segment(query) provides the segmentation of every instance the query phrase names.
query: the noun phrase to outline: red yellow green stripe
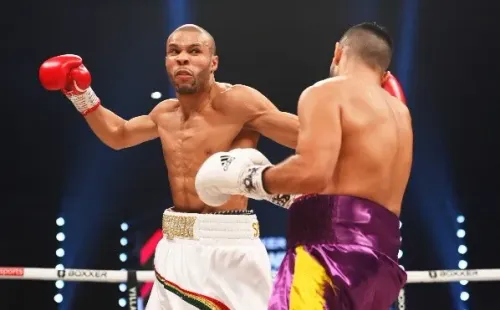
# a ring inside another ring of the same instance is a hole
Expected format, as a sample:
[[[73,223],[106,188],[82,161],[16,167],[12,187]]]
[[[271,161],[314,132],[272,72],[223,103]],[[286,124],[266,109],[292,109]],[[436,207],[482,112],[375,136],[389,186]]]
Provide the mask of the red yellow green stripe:
[[[182,288],[176,284],[172,282],[167,280],[163,277],[155,270],[155,274],[157,279],[163,286],[167,290],[178,296],[183,299],[187,303],[196,307],[201,310],[230,310],[230,308],[221,302],[213,298],[200,294],[186,290]]]

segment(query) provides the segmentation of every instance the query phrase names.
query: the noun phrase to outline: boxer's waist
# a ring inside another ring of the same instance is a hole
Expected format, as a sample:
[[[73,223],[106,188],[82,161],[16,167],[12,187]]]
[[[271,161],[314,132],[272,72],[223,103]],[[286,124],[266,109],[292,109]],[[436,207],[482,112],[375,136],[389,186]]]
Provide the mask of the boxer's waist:
[[[219,213],[208,214],[175,212],[170,209],[164,210],[162,221],[162,230],[165,238],[170,240],[177,239],[199,240],[204,239],[255,239],[259,238],[260,234],[259,224],[256,215],[246,212],[230,211],[226,211]]]
[[[329,195],[308,195],[298,198],[289,209],[288,246],[292,248],[300,244],[350,244],[370,247],[396,260],[398,251],[401,245],[399,225],[399,218],[387,209],[369,200],[351,196]]]

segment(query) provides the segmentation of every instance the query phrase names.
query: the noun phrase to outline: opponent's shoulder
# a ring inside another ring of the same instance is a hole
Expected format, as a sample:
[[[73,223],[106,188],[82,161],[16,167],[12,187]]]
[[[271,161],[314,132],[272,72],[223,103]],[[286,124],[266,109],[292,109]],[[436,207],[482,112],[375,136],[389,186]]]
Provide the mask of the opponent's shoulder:
[[[345,78],[339,77],[334,77],[321,80],[306,88],[301,94],[299,100],[299,105],[310,104],[322,105],[323,104],[337,104],[340,102],[339,97],[341,97],[343,92],[342,88],[345,83]]]

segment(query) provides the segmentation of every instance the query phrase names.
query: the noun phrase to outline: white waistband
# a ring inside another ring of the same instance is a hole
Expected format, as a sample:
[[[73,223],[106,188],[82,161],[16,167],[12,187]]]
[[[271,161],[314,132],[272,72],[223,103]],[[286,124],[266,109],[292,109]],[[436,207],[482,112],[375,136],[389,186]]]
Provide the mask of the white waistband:
[[[162,227],[165,238],[170,239],[189,239],[193,240],[206,239],[256,239],[260,237],[259,224],[256,215],[252,214],[250,215],[240,214],[236,215],[226,214],[212,214],[184,213],[172,211],[168,209],[163,212],[163,218]]]

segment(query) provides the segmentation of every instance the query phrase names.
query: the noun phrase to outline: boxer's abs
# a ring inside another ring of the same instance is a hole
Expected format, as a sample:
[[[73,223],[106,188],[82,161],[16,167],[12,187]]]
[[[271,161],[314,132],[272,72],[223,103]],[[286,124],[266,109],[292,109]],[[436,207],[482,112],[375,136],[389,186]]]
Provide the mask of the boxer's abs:
[[[247,207],[247,199],[242,196],[234,196],[224,205],[216,208],[205,205],[198,197],[196,192],[194,183],[195,175],[172,175],[169,170],[169,179],[173,202],[176,211],[182,212],[205,213],[210,213],[231,210],[245,210]]]
[[[242,196],[231,197],[227,203],[217,208],[210,207],[204,204],[198,197],[195,187],[195,178],[198,171],[203,162],[211,155],[216,152],[223,151],[227,151],[230,147],[237,132],[232,133],[227,127],[223,133],[224,128],[220,129],[206,126],[200,126],[200,128],[192,128],[196,130],[197,134],[193,135],[186,133],[186,130],[172,130],[168,132],[163,131],[160,136],[162,143],[165,163],[168,169],[168,175],[173,201],[176,211],[189,212],[206,213],[218,211],[237,210],[245,210],[247,207],[247,199]]]

